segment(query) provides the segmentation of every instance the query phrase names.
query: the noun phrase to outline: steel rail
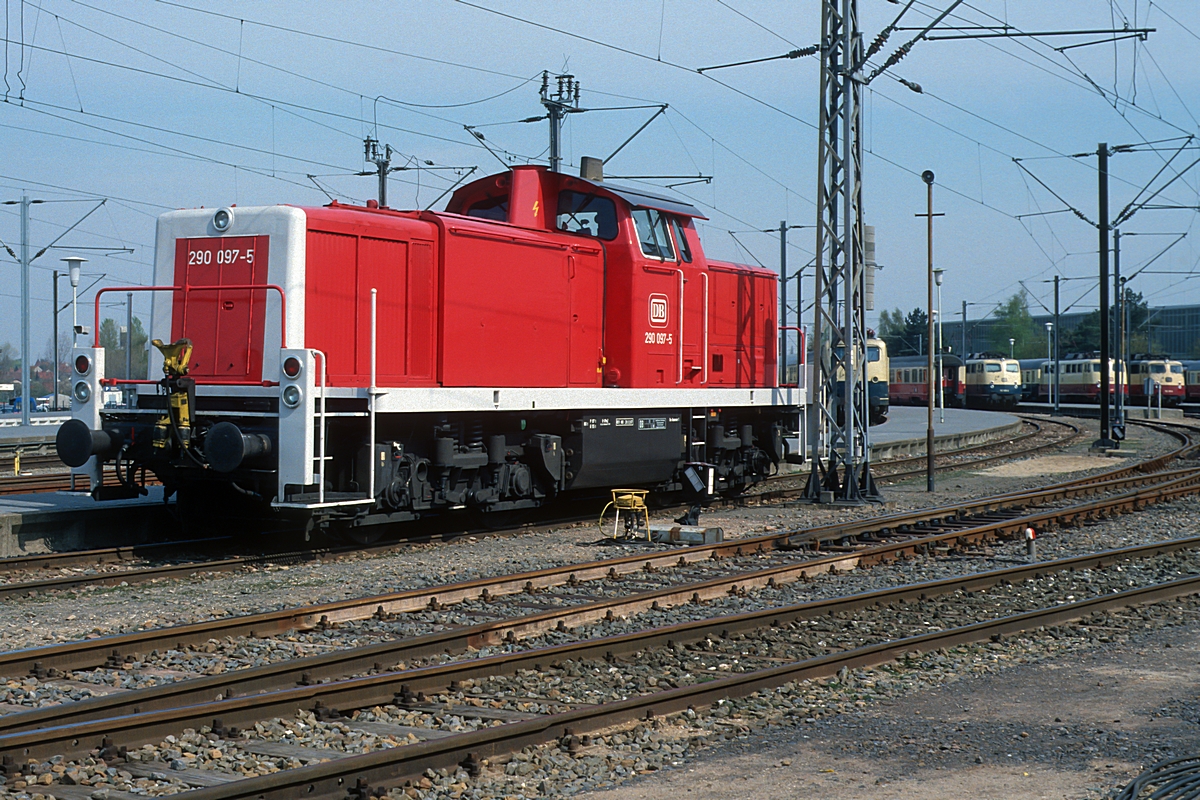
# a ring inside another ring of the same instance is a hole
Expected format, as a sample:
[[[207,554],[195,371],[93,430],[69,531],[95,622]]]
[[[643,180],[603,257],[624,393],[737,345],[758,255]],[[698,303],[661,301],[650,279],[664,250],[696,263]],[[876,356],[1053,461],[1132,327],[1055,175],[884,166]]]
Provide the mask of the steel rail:
[[[208,702],[85,721],[72,720],[51,726],[0,734],[0,756],[18,759],[79,756],[98,748],[132,747],[158,741],[187,727],[247,725],[274,717],[288,717],[300,710],[322,709],[325,714],[399,701],[395,695],[444,690],[454,681],[470,681],[530,669],[554,662],[606,659],[738,633],[782,626],[793,622],[988,588],[1064,571],[1088,569],[1200,547],[1200,537],[1145,545],[844,596],[697,620],[615,636],[400,671],[301,686]],[[904,652],[923,649],[916,643],[934,640],[942,632],[860,648],[867,651]],[[1191,591],[1200,590],[1200,575],[1174,583],[1188,585]],[[746,675],[779,674],[796,664]],[[1100,598],[1137,595],[1151,586]],[[685,687],[673,691],[689,694],[699,687]],[[1070,605],[1070,609],[1086,607],[1090,600]],[[609,703],[591,711],[603,715]],[[665,713],[654,706],[655,715]]]
[[[479,759],[561,739],[579,733],[711,705],[723,699],[742,697],[791,682],[835,676],[840,670],[878,666],[909,655],[1070,622],[1104,610],[1164,601],[1200,592],[1200,576],[1175,581],[893,641],[771,668],[584,708],[394,748],[344,758],[192,791],[183,796],[190,800],[287,800],[294,797],[344,799],[352,786],[361,789],[380,784],[394,785],[422,777],[424,770],[478,765]]]
[[[188,564],[176,564],[160,567],[147,567],[110,573],[66,576],[17,584],[0,584],[0,597],[71,588],[86,585],[110,585],[122,582],[141,582],[198,573],[226,571],[274,559],[282,559],[291,564],[314,557],[338,556],[344,553],[369,552],[376,549],[386,552],[398,546],[394,544],[373,548],[351,547],[258,553],[193,563],[194,570],[188,571]],[[205,549],[229,542],[231,537],[219,537],[212,539],[199,539],[180,542],[167,542],[0,558],[0,574],[24,570],[64,568],[118,563],[138,558],[169,557],[172,550],[183,550],[189,547]],[[1061,444],[1061,440],[1022,451],[953,464],[954,468],[968,468],[980,463],[1023,456],[1036,451]],[[995,442],[952,451],[940,455],[954,455],[971,450],[997,446]],[[754,499],[774,493],[769,491],[747,496]],[[771,480],[787,480],[796,476],[776,476]],[[886,478],[903,477],[906,473],[882,476]],[[1054,422],[1072,428],[1069,423]],[[1010,444],[1017,439],[1010,439],[1003,444]],[[898,459],[895,463],[913,459]],[[1038,431],[1020,437],[1035,435]],[[155,556],[160,550],[164,555]]]
[[[1071,429],[1073,433],[1060,439],[1015,451],[946,464],[934,465],[937,471],[951,471],[976,467],[983,464],[1025,457],[1045,450],[1063,446],[1078,438],[1081,434],[1080,429],[1071,423],[1055,420],[1038,421],[1022,418],[1023,422],[1036,426],[1036,430],[1005,439],[1001,439],[947,451],[935,452],[935,458],[953,457],[975,451],[1007,446],[1031,437],[1041,432],[1040,422],[1049,422]],[[926,459],[924,454],[874,462],[879,467],[889,467],[912,463],[924,463]],[[772,476],[760,482],[760,486],[804,479],[806,473],[796,472]],[[922,466],[918,469],[879,474],[879,480],[892,480],[925,474],[926,467]],[[780,494],[789,494],[789,490],[769,489],[742,496],[734,501],[764,498],[769,500]]]
[[[963,461],[956,461],[935,466],[935,471],[944,472],[976,468],[984,465],[1027,457],[1040,452],[1061,447],[1080,437],[1081,431],[1076,427],[1074,433],[1061,439],[1042,443],[1015,451],[984,456]],[[923,467],[895,472],[881,472],[877,477],[882,480],[895,480],[903,478],[924,476],[927,468]],[[990,448],[1012,443],[1015,439],[1004,442],[995,442],[977,447],[940,453],[935,452],[935,458],[946,456],[956,456],[967,450]],[[876,466],[885,467],[898,463],[898,461],[879,461]],[[1021,439],[1035,435],[1035,431],[1017,438]],[[923,461],[925,456],[918,456],[910,460]],[[1070,423],[1057,423],[1065,425]]]
[[[182,648],[226,636],[265,636],[332,623],[364,619],[380,613],[390,614],[424,610],[433,601],[445,605],[491,596],[511,595],[570,583],[618,577],[642,571],[775,549],[818,546],[821,542],[851,540],[866,535],[891,532],[926,523],[943,523],[976,515],[1157,482],[1184,479],[1198,472],[1187,469],[1104,480],[1101,474],[1058,484],[1043,489],[969,501],[950,506],[901,513],[799,531],[788,531],[681,550],[658,551],[514,574],[288,609],[0,653],[0,676],[18,676],[51,669],[72,670],[98,667],[155,649]],[[962,529],[942,537],[948,539],[965,538]],[[1140,465],[1110,471],[1114,473],[1133,473]]]
[[[1108,511],[1118,505],[1130,507],[1197,491],[1200,472],[1195,472],[1166,484],[1058,510],[993,522],[967,529],[877,546],[855,553],[837,555],[710,579],[513,618],[456,628],[409,639],[387,642],[122,693],[0,717],[0,733],[168,708],[272,690],[298,683],[308,684],[370,670],[383,671],[384,665],[444,654],[452,654],[597,621],[736,594],[798,581],[826,572],[838,572],[912,556],[936,543],[951,541],[958,545],[1017,534],[1027,526],[1064,518],[1069,522]],[[1200,547],[1200,536],[1170,542],[1128,547],[1095,556],[1081,556],[1033,565],[1027,569],[1055,571],[1061,563],[1072,569],[1117,558],[1144,557],[1178,549]],[[1025,567],[1000,573],[1024,574]]]

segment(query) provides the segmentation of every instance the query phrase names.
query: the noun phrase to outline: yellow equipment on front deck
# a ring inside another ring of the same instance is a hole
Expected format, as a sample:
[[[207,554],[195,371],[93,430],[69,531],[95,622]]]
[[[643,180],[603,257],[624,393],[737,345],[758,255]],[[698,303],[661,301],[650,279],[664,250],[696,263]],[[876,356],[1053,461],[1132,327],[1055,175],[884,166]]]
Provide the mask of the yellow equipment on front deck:
[[[166,390],[168,402],[167,416],[160,418],[155,427],[153,445],[157,448],[169,448],[174,439],[183,450],[190,447],[193,411],[195,400],[195,385],[192,379],[186,377],[193,344],[189,339],[181,339],[171,344],[164,344],[160,339],[155,339],[150,343],[162,353],[164,379],[159,383]]]

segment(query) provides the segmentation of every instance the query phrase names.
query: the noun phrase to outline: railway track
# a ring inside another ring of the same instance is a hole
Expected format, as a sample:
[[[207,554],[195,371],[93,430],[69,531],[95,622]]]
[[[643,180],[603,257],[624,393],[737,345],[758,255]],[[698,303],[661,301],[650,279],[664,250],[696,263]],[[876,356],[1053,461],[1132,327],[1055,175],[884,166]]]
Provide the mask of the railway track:
[[[572,588],[589,583],[627,579],[637,575],[680,571],[692,595],[710,597],[738,585],[740,590],[803,579],[819,571],[844,570],[909,556],[938,547],[960,547],[1022,533],[1026,527],[1074,523],[1195,491],[1200,476],[1193,468],[1160,473],[1142,473],[1132,466],[1105,474],[1064,482],[1047,488],[800,531],[790,531],[683,550],[665,550],[446,585],[166,628],[0,654],[0,675],[73,671],[122,664],[141,653],[206,644],[213,639],[244,636],[259,637],[364,619],[417,612],[467,603],[493,604],[505,597],[522,597],[560,587]],[[732,559],[762,560],[769,554],[785,561],[756,569],[751,576],[735,568],[725,576],[703,586],[704,576],[689,581],[688,569]],[[463,647],[474,634],[482,640],[508,637],[508,631],[489,634],[481,627],[452,646]],[[1037,508],[1043,505],[1101,494],[1107,496],[1058,508]],[[526,622],[531,630],[557,625],[556,617]],[[491,608],[499,616],[522,616],[518,613]],[[1169,459],[1165,455],[1146,466],[1163,466]],[[439,639],[439,651],[453,645],[449,639]],[[833,551],[812,560],[813,555],[831,547]],[[613,610],[611,604],[598,611],[602,616]],[[668,602],[651,596],[646,602]],[[517,626],[512,635],[525,632]]]
[[[389,724],[357,720],[353,710],[384,706],[441,719],[453,716],[497,723],[462,733],[391,724],[394,736],[425,733],[421,742],[362,755],[327,753],[334,761],[226,783],[196,792],[195,797],[244,797],[345,796],[347,784],[417,780],[428,769],[480,766],[480,758],[560,739],[569,749],[573,735],[634,719],[671,713],[799,680],[834,675],[841,669],[877,665],[904,655],[1072,621],[1101,611],[1200,592],[1200,576],[1168,581],[1147,580],[1137,588],[1110,592],[1108,585],[1092,587],[1093,598],[1036,606],[1068,590],[1057,578],[1114,564],[1126,566],[1110,583],[1123,586],[1135,560],[1168,558],[1200,547],[1199,537],[780,607],[769,607],[738,615],[707,618],[615,636],[329,682],[289,682],[264,691],[249,683],[246,695],[209,702],[177,702],[162,710],[144,710],[132,705],[150,699],[132,692],[113,716],[88,720],[69,707],[4,717],[0,751],[14,765],[17,758],[74,757],[97,750],[108,762],[119,764],[136,745],[155,742],[189,728],[210,732],[217,746],[271,752],[270,742],[247,741],[235,728],[275,717],[287,718],[316,710],[319,722],[378,732]],[[697,680],[622,700],[593,703],[544,699],[551,713],[529,714],[495,708],[497,682],[510,689],[516,675],[557,673],[581,676],[597,663],[608,673],[659,656],[703,674],[709,661],[727,660],[740,652],[746,671],[713,680]],[[747,635],[762,633],[793,644],[769,652],[832,650],[804,658],[755,658]],[[817,625],[821,636],[834,636],[835,627],[857,628],[882,613],[891,618],[872,633],[858,632],[827,648],[823,638],[815,649],[805,626]],[[929,618],[960,618],[966,610],[967,624],[896,638],[891,632],[921,630]],[[218,776],[198,775],[185,768],[180,780],[209,781]],[[1037,585],[1023,597],[1011,588],[1027,582]],[[27,728],[20,731],[14,723],[24,716]]]
[[[861,522],[837,525],[805,531],[792,531],[689,549],[680,557],[672,550],[646,557],[638,556],[542,571],[490,583],[473,582],[463,592],[489,591],[492,597],[524,590],[527,583],[536,589],[568,581],[572,575],[581,580],[643,568],[643,562],[661,569],[680,558],[693,561],[733,554],[792,546],[800,540],[842,546],[859,537],[868,538],[913,525],[927,525],[934,520],[959,520],[976,515],[1021,508],[1040,502],[1051,502],[1087,492],[1099,476],[1064,482],[1034,493],[1018,493],[905,514],[884,516]],[[37,580],[0,583],[0,598],[99,585],[145,582],[212,572],[232,571],[263,563],[295,563],[366,552],[360,547],[240,556],[196,562],[176,563],[92,573],[76,573]],[[138,549],[112,548],[102,550],[32,556],[0,561],[0,575],[11,565],[18,570],[36,566],[42,569],[64,568],[92,563],[119,563],[123,556],[136,556]],[[1147,480],[1133,473],[1163,467],[1169,458],[1165,457],[1103,473],[1130,485]],[[803,489],[777,490],[742,499],[762,503],[778,503],[798,496]],[[389,613],[405,603],[385,598],[372,598],[368,602],[379,602]],[[346,613],[340,608],[330,608],[319,612],[333,618]],[[387,552],[404,543],[367,548]],[[159,552],[170,553],[170,544],[154,546]],[[442,594],[457,595],[454,590]]]
[[[0,655],[0,674],[17,675],[27,669],[52,680],[56,670],[84,669],[101,657],[112,668],[156,647],[180,647],[217,636],[258,635],[451,606],[490,605],[506,595],[538,597],[552,586],[580,587],[602,579],[637,582],[642,576],[679,570],[684,582],[514,618],[511,609],[491,608],[498,619],[418,637],[110,696],[0,717],[0,754],[21,759],[99,751],[108,761],[145,773],[145,766],[122,762],[121,746],[133,747],[191,727],[204,731],[219,747],[313,755],[312,747],[245,742],[233,726],[317,711],[322,723],[402,733],[418,743],[357,756],[327,751],[335,760],[244,780],[186,767],[177,778],[195,787],[195,798],[326,796],[367,796],[371,783],[417,780],[427,768],[476,770],[487,756],[561,738],[567,748],[578,747],[577,733],[651,714],[668,713],[796,680],[886,661],[899,654],[1067,621],[1108,608],[1197,592],[1200,578],[1174,581],[984,620],[933,633],[883,640],[782,665],[746,659],[746,673],[602,703],[562,702],[546,698],[538,715],[494,708],[500,696],[479,682],[591,663],[621,668],[636,653],[705,651],[702,642],[735,641],[751,632],[793,628],[821,617],[858,614],[879,604],[921,603],[1061,573],[1073,575],[1116,562],[1160,558],[1200,548],[1200,537],[943,580],[921,585],[692,622],[683,625],[413,669],[389,670],[393,663],[437,659],[472,648],[516,648],[529,637],[553,635],[633,615],[708,602],[723,596],[775,591],[820,572],[843,570],[1014,535],[1030,525],[1045,527],[1101,518],[1200,490],[1200,471],[1185,468],[1146,473],[1196,449],[1191,444],[1168,456],[1033,492],[1020,492],[942,508],[668,553],[655,553],[341,603]],[[340,716],[380,704],[436,719],[473,714],[480,726],[464,734]],[[800,554],[804,559],[697,580],[685,570],[700,563],[777,556]],[[1046,503],[1085,499],[1055,508]]]
[[[1029,430],[1007,439],[991,441],[947,451],[935,452],[935,471],[945,471],[974,468],[1007,460],[1026,457],[1069,444],[1082,435],[1081,428],[1073,423],[1061,420],[1040,420],[1022,417],[1022,421],[1031,426]],[[874,461],[873,467],[877,480],[884,481],[900,480],[924,475],[926,470],[926,455],[917,455]],[[1035,437],[1044,432],[1047,424],[1066,429],[1069,433],[1061,438],[1013,450],[1006,449]],[[763,486],[808,479],[808,472],[796,472],[771,477],[758,485]],[[981,457],[964,459],[964,455],[981,451],[1005,448],[1004,452],[989,454]],[[751,498],[772,494],[776,490],[768,489],[745,496]]]
[[[361,546],[263,552],[197,561],[180,561],[180,556],[189,553],[228,553],[231,538],[209,539],[34,555],[0,559],[0,576],[27,573],[72,571],[56,577],[0,583],[0,598],[83,586],[152,581],[207,572],[224,572],[266,563],[293,564],[373,551],[387,552],[404,543],[365,548]],[[1059,420],[1052,423],[1072,431],[1068,437],[1018,450],[965,461],[955,459],[966,453],[999,447],[1008,447],[1037,435],[1043,430],[1039,421],[1029,420],[1034,429],[1002,442],[990,442],[938,455],[944,462],[937,469],[964,469],[1008,459],[1023,457],[1065,444],[1080,434],[1077,426]],[[736,503],[775,503],[799,497],[798,490],[774,489],[737,498]],[[900,479],[925,472],[921,469],[888,473],[880,479]],[[883,462],[892,466],[925,461],[922,455]],[[773,482],[802,480],[804,475],[775,476]],[[139,565],[135,563],[168,558],[172,563],[157,565]],[[526,532],[537,528],[525,527],[518,530]]]

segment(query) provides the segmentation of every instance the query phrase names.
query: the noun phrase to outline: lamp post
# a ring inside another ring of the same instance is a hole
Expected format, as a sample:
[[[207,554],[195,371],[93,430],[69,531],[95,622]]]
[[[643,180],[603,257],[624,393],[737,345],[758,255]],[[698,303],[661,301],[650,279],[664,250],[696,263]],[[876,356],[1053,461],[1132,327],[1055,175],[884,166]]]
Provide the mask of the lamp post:
[[[1048,401],[1053,395],[1053,383],[1049,374],[1049,369],[1054,368],[1052,352],[1053,332],[1053,322],[1046,322],[1045,326],[1047,333],[1047,365],[1048,369],[1043,372],[1046,373],[1047,395]]]
[[[77,291],[80,280],[81,266],[87,259],[77,256],[68,256],[60,259],[68,264],[69,277],[72,288],[73,347],[77,345],[77,336],[80,331],[77,312]]]
[[[1015,338],[1009,338],[1010,348],[1010,359],[1014,358],[1014,354]]]
[[[935,491],[934,455],[935,441],[933,416],[934,402],[934,375],[933,342],[934,327],[933,322],[934,267],[933,248],[933,184],[936,176],[932,170],[924,170],[921,177],[927,186],[927,210],[925,214],[916,216],[926,216],[927,220],[927,318],[928,322],[927,333],[927,387],[928,397],[927,408],[926,465],[927,491],[931,492]]]
[[[943,341],[943,319],[941,301],[941,289],[945,271],[942,267],[933,270],[937,294],[936,308],[937,316],[937,369],[939,422],[944,423],[944,389],[943,354],[944,350]]]

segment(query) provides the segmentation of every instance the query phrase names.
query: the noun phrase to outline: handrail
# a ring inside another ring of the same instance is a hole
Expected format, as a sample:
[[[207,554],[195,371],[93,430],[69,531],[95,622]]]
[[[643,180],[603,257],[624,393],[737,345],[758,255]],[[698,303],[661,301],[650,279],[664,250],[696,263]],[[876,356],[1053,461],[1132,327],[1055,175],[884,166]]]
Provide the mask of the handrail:
[[[709,321],[711,313],[709,306],[709,280],[707,270],[701,273],[703,280],[703,334],[702,365],[703,368],[701,385],[707,385],[709,378],[709,365],[710,361],[709,350]]]
[[[798,388],[800,385],[801,370],[805,364],[805,355],[806,351],[805,332],[802,326],[785,325],[776,327],[781,333],[779,339],[786,344],[782,332],[790,330],[795,330],[799,335],[797,368],[798,366],[797,378],[797,382],[793,384],[780,381],[779,386],[785,388]],[[783,368],[782,372],[786,376],[786,345],[781,349],[780,356],[781,364]]]
[[[238,290],[275,290],[280,294],[281,302],[280,314],[281,334],[281,347],[287,347],[286,308],[286,297],[283,288],[274,284],[232,284],[226,285],[144,286],[127,286],[105,287],[96,292],[94,300],[94,316],[93,347],[99,347],[100,317],[100,299],[103,294],[110,292],[144,292],[167,291],[176,292]]]
[[[673,270],[678,273],[679,279],[679,316],[678,351],[678,372],[677,385],[682,384],[684,379],[683,367],[684,333],[684,323],[685,305],[684,301],[685,279],[684,271],[680,268]]]
[[[324,351],[314,348],[309,348],[310,352],[320,356],[321,360],[320,385],[320,400],[321,404],[320,415],[320,427],[318,445],[318,459],[320,466],[320,475],[318,481],[318,499],[320,504],[325,502],[324,490],[326,473],[325,472],[326,400],[326,377],[327,359]]]
[[[371,287],[371,308],[370,320],[371,330],[370,353],[370,385],[368,389],[368,409],[369,423],[368,446],[370,468],[368,475],[368,499],[373,504],[375,500],[375,480],[377,465],[375,452],[376,416],[376,398],[378,394],[376,383],[377,377],[377,288]]]
[[[256,382],[228,379],[216,379],[198,378],[193,379],[196,385],[228,386],[253,386],[260,385],[264,387],[272,387],[281,385],[279,381],[263,380]],[[121,385],[158,385],[161,381],[149,379],[134,379],[103,378],[99,381],[102,386],[110,387]]]

